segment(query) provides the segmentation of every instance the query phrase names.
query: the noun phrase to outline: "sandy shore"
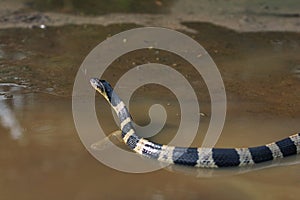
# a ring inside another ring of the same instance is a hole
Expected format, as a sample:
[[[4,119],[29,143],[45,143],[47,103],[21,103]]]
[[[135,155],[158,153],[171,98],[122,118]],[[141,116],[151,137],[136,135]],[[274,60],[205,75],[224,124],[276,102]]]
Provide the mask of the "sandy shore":
[[[283,3],[277,0],[270,2],[258,0],[248,2],[243,0],[221,1],[210,1],[206,0],[196,1],[192,0],[182,1],[177,1],[167,7],[167,12],[160,14],[128,13],[117,13],[113,12],[109,14],[101,15],[80,15],[69,12],[56,12],[52,10],[42,12],[31,8],[26,0],[16,0],[12,1],[6,0],[0,2],[0,29],[16,27],[51,26],[59,26],[69,24],[74,24],[78,25],[83,24],[106,25],[122,23],[132,23],[144,26],[157,26],[183,30],[192,32],[196,32],[182,24],[182,22],[207,22],[222,26],[242,32],[255,31],[283,31],[300,32],[300,4],[295,0],[288,0]],[[165,5],[161,3],[160,7]]]

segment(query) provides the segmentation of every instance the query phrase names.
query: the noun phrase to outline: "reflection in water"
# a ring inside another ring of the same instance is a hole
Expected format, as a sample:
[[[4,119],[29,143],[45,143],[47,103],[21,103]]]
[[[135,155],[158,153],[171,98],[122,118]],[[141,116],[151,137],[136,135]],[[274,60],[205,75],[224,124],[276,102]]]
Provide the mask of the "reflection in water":
[[[10,131],[10,132],[13,139],[17,139],[21,138],[22,134],[22,130],[19,124],[19,123],[11,109],[8,106],[4,100],[0,101],[0,114],[1,124],[5,127],[11,130]]]
[[[10,131],[11,137],[14,139],[20,139],[22,136],[22,128],[20,125],[18,120],[15,115],[13,111],[13,108],[10,107],[8,102],[13,101],[12,105],[18,105],[21,101],[22,103],[23,97],[21,96],[17,97],[19,98],[14,99],[11,93],[13,93],[18,92],[23,87],[15,84],[3,83],[4,84],[0,84],[1,93],[0,100],[0,119],[2,126],[9,129]],[[6,96],[11,96],[11,98],[7,99],[6,100]],[[18,103],[14,102],[18,100]]]
[[[227,168],[215,169],[197,168],[187,167],[176,165],[169,165],[166,169],[166,170],[191,176],[199,178],[203,178],[203,177],[207,178],[223,176],[229,176],[248,173],[254,171],[266,169],[274,167],[279,167],[295,165],[300,164],[300,155],[294,155],[296,156],[287,157],[280,159],[275,160],[250,166],[238,168]]]

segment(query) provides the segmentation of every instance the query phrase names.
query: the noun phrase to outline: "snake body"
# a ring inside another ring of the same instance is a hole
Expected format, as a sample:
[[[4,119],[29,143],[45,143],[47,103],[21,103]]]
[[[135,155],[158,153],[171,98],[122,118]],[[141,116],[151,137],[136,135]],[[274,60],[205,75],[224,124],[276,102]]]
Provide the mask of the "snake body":
[[[288,137],[279,141],[260,146],[245,148],[203,148],[183,147],[179,147],[164,145],[152,142],[137,135],[133,126],[131,115],[123,102],[114,91],[111,85],[107,81],[94,78],[90,80],[91,85],[101,94],[102,94],[115,111],[120,121],[120,126],[121,128],[123,141],[134,151],[139,154],[163,162],[171,164],[175,164],[207,168],[232,167],[237,166],[241,167],[285,157],[300,153],[300,133]]]

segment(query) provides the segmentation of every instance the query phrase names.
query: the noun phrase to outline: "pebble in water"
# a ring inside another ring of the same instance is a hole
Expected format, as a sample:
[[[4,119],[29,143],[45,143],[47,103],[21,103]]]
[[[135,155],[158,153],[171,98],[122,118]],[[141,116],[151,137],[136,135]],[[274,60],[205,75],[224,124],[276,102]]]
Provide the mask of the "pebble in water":
[[[293,73],[295,77],[300,78],[300,65],[298,66],[297,66],[293,69],[292,73]]]
[[[49,92],[53,92],[54,90],[54,88],[46,88],[46,91]]]
[[[207,117],[207,114],[202,112],[201,112],[198,114],[202,117]]]
[[[41,29],[45,29],[46,27],[46,25],[42,24],[39,26]]]
[[[5,53],[1,48],[0,50],[0,59],[6,58],[5,57]]]
[[[6,93],[5,95],[4,93],[4,98],[7,99],[12,99],[13,97],[13,95],[8,93]]]
[[[22,60],[27,58],[27,57],[24,53],[20,52],[17,52],[12,55],[12,56],[14,60]]]

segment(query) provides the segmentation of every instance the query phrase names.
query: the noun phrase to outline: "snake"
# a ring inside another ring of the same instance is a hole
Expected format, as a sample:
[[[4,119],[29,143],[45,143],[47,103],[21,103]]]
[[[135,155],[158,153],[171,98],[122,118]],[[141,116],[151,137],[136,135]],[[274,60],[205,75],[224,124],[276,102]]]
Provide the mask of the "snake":
[[[160,144],[141,137],[137,135],[134,127],[132,118],[127,108],[122,100],[118,96],[109,82],[95,78],[91,78],[90,82],[93,88],[98,92],[106,99],[117,115],[120,123],[121,135],[124,142],[127,146],[135,152],[143,156],[154,159],[167,164],[175,164],[195,167],[208,168],[239,167],[250,166],[255,164],[295,155],[300,153],[300,133],[295,134],[281,140],[264,145],[252,147],[232,148],[184,147],[180,147]]]

